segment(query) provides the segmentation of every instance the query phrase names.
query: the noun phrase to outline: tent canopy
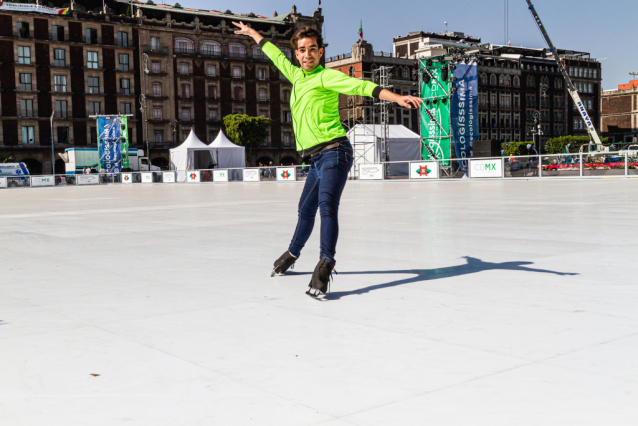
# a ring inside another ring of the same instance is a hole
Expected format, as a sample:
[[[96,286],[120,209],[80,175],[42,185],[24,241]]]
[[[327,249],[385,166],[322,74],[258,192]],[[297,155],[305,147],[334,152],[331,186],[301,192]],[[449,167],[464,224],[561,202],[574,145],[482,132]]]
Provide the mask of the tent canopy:
[[[209,168],[209,165],[217,163],[215,149],[210,147],[205,144],[196,136],[192,128],[189,136],[182,144],[175,148],[169,150],[170,154],[170,158],[171,170],[183,171],[187,170],[204,169]]]
[[[215,156],[217,160],[217,168],[221,169],[236,168],[243,168],[246,166],[245,157],[245,147],[241,146],[235,144],[226,137],[224,133],[220,130],[216,138],[208,147],[215,150]]]
[[[359,124],[350,129],[347,135],[353,147],[355,155],[355,164],[366,164],[380,162],[383,158],[381,145],[383,134],[383,126],[379,125]],[[409,129],[402,125],[388,125],[389,141],[388,151],[389,161],[421,161],[421,149],[420,136]]]

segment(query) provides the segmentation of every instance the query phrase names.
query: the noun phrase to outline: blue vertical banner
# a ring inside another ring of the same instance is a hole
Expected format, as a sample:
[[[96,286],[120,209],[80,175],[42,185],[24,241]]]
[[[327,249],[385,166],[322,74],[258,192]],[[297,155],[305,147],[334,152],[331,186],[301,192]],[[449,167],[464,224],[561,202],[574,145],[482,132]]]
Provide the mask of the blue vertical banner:
[[[106,173],[111,174],[120,172],[122,168],[121,141],[121,129],[119,116],[101,116],[97,118],[98,143],[99,167],[105,169]]]
[[[478,122],[478,77],[477,66],[474,62],[473,64],[455,64],[456,68],[451,75],[457,79],[453,84],[456,89],[452,96],[451,111],[451,120],[454,146],[457,159],[472,158],[472,146],[474,141],[478,139],[479,135]],[[468,170],[467,161],[460,161],[461,170],[466,174]]]

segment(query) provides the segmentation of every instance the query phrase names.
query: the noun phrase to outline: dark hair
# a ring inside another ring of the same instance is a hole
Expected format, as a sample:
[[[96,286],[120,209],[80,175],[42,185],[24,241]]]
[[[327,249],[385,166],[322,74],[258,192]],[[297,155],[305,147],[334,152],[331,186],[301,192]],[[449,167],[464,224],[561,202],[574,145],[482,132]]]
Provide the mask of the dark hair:
[[[321,33],[315,29],[310,27],[304,27],[299,30],[295,32],[291,39],[291,44],[296,51],[298,48],[298,40],[305,38],[315,38],[317,43],[318,48],[323,48],[323,39]]]

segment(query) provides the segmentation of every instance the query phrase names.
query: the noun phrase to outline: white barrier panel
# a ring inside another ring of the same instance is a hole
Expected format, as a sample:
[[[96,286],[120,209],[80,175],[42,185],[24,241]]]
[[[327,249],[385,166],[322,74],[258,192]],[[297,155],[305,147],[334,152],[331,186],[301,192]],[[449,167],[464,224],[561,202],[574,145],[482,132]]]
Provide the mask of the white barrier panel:
[[[200,182],[200,172],[198,171],[187,171],[186,174],[186,178],[187,182],[196,183]]]
[[[279,181],[295,181],[296,179],[295,168],[293,167],[280,167],[276,169],[276,180]]]
[[[121,175],[121,179],[123,184],[129,184],[133,183],[133,177],[132,173],[122,173]]]
[[[176,179],[175,178],[175,172],[163,172],[163,182],[166,183],[175,183]]]
[[[32,176],[30,180],[31,186],[34,187],[55,186],[54,176],[52,175],[46,175],[44,176]]]
[[[359,164],[359,180],[383,180],[383,173],[382,164]]]
[[[499,178],[503,177],[503,159],[477,160],[469,159],[469,172],[470,178]]]
[[[146,173],[142,173],[142,183],[153,183],[153,173],[151,172],[144,172]]]
[[[0,188],[7,188],[7,178],[5,177],[0,177]]]
[[[410,165],[410,179],[439,179],[439,169],[438,162],[411,162]]]
[[[82,174],[78,174],[77,176],[76,174],[76,184],[79,185],[95,185],[99,184],[99,176],[97,175],[86,174],[86,175]]]
[[[259,182],[260,180],[260,170],[258,169],[244,169],[243,172],[243,181],[246,182]]]
[[[229,181],[228,170],[214,170],[213,173],[213,181],[216,182],[227,182]]]

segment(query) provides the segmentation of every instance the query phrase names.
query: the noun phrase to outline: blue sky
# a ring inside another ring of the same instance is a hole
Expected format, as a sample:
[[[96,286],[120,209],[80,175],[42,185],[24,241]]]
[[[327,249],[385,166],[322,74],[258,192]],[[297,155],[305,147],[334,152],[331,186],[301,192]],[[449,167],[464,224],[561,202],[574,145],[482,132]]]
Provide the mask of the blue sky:
[[[457,0],[453,1],[393,0],[321,0],[326,23],[324,29],[328,56],[349,52],[358,37],[359,21],[363,20],[364,39],[373,44],[375,51],[391,51],[393,37],[420,30],[434,32],[445,31],[445,20],[450,30],[481,38],[485,42],[500,44],[504,43],[504,0]],[[615,89],[617,85],[629,81],[629,71],[638,71],[638,50],[636,46],[638,38],[638,0],[534,0],[534,4],[555,45],[562,48],[591,52],[592,57],[601,58],[604,90]],[[270,17],[275,10],[280,14],[290,12],[294,3],[303,15],[310,15],[318,6],[318,0],[272,0],[267,2],[254,0],[182,0],[182,6],[219,10],[231,9],[235,13],[254,13]],[[509,0],[509,33],[512,45],[522,45],[528,47],[545,47],[544,42],[528,10],[526,0]]]

